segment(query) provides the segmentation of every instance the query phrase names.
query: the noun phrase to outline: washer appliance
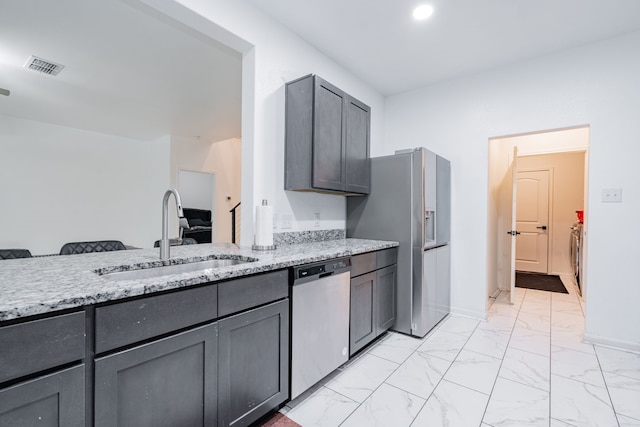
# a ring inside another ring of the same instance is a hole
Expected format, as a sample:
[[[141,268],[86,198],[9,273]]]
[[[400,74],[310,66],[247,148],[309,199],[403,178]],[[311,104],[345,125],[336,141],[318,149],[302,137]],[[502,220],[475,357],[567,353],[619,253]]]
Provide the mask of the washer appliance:
[[[577,221],[571,228],[571,260],[573,272],[577,284],[580,295],[582,295],[581,285],[582,273],[582,264],[581,260],[582,254],[582,248],[581,248],[583,237],[583,224]]]

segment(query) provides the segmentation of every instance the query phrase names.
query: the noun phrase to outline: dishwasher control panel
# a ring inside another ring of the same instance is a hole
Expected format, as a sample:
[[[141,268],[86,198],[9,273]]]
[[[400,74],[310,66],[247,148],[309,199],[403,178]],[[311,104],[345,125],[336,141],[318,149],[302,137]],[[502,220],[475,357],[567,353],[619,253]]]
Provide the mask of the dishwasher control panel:
[[[308,277],[313,275],[325,273],[326,269],[325,270],[325,265],[319,265],[321,266],[316,266],[305,268],[299,269],[298,272],[298,278]]]
[[[294,271],[294,280],[296,281],[301,279],[305,279],[316,276],[327,276],[333,273],[350,268],[350,258],[340,258],[338,259],[328,260],[320,263],[316,263],[295,268]]]

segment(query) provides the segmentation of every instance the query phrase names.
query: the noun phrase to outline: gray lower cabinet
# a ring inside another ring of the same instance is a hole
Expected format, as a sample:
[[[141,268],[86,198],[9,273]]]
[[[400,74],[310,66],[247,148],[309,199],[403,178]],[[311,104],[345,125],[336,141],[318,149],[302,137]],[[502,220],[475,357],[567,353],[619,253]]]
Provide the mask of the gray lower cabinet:
[[[85,365],[81,363],[85,356],[85,312],[75,312],[37,320],[29,320],[0,328],[0,426],[85,426]]]
[[[397,249],[393,248],[382,251],[352,256],[351,302],[350,321],[350,356],[357,352],[394,325],[395,320],[397,269],[396,261]]]
[[[95,364],[95,427],[129,426],[134,427],[185,427],[216,426],[217,416],[217,322],[96,359]]]
[[[270,272],[107,304],[87,307],[82,311],[0,326],[0,426],[130,427],[191,427],[246,426],[278,407],[289,398],[289,328],[288,269]]]
[[[85,426],[84,385],[85,378],[84,371],[84,365],[80,365],[8,387],[0,390],[0,426],[23,427],[31,426],[46,427],[81,427]]]
[[[376,271],[376,286],[375,290],[376,302],[375,320],[376,332],[377,336],[389,329],[394,325],[396,316],[395,315],[396,301],[395,303],[397,275],[397,265],[392,265]]]
[[[376,330],[374,318],[375,305],[374,300],[374,284],[376,280],[376,275],[374,271],[351,279],[350,312],[350,355],[352,355],[374,339],[376,336]]]
[[[219,352],[218,371],[218,426],[247,426],[287,400],[289,395],[289,299],[277,302],[223,319],[219,323],[218,348]]]

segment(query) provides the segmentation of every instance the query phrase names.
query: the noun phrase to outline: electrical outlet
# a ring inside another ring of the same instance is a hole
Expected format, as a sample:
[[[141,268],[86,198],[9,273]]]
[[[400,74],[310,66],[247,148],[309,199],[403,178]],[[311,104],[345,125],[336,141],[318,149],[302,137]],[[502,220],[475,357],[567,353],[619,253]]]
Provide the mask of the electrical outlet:
[[[611,188],[607,189],[603,189],[602,192],[602,202],[615,202],[619,203],[622,201],[621,192],[622,192],[621,188]]]
[[[320,213],[318,212],[316,212],[312,215],[314,215],[314,227],[320,227]]]

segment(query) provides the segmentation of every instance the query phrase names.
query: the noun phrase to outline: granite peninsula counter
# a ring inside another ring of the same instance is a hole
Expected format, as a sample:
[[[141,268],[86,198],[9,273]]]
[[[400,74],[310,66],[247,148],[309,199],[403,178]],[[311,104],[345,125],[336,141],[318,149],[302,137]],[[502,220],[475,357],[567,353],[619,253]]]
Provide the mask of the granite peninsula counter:
[[[0,321],[4,321],[136,296],[256,274],[339,257],[381,250],[398,246],[398,242],[356,239],[341,239],[310,243],[284,245],[273,251],[255,251],[250,248],[229,244],[208,244],[177,246],[171,247],[171,260],[160,262],[158,249],[142,249],[74,255],[43,257],[0,261]],[[137,280],[113,280],[103,277],[98,273],[104,273],[219,258],[257,259],[257,261],[205,270]]]

